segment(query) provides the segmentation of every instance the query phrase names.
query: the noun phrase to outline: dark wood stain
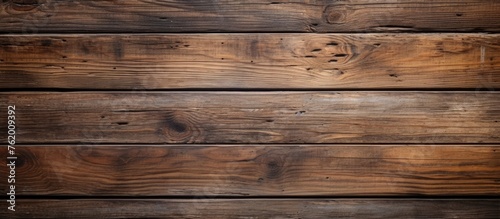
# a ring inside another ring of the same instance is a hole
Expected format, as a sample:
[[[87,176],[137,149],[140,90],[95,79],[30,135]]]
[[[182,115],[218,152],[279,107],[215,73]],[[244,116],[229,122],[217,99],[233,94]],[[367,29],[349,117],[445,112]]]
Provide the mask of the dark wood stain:
[[[176,120],[174,116],[168,116],[166,119],[166,123],[168,128],[174,131],[179,133],[183,133],[183,132],[187,131],[187,126],[184,124]]]
[[[120,39],[115,39],[115,41],[113,43],[113,50],[114,56],[116,60],[120,60],[124,55],[123,49],[123,45]]]
[[[86,44],[82,44],[81,46],[81,50],[83,54],[91,54],[91,52],[87,45]],[[95,54],[94,52],[93,54]]]
[[[51,46],[52,44],[52,40],[48,39],[44,39],[46,40],[42,40],[41,43],[42,46]]]

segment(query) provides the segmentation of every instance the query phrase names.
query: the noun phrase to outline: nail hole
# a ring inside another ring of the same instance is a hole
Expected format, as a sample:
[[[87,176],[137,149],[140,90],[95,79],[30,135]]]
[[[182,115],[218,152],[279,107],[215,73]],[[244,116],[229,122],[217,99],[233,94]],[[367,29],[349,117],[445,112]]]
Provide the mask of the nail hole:
[[[306,111],[302,110],[300,111],[298,111],[294,114],[297,115],[302,115],[306,113]]]

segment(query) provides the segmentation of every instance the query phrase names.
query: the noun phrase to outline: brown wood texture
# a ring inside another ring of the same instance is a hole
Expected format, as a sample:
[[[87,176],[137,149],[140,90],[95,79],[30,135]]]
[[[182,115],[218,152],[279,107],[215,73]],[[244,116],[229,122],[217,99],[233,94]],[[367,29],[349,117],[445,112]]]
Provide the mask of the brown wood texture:
[[[0,94],[0,107],[5,109],[9,105],[16,105],[17,144],[77,143],[81,142],[98,143],[359,143],[500,143],[500,93],[487,91],[479,92],[437,92],[427,91],[415,92],[407,91],[395,92],[373,91],[317,92],[176,92],[9,92]],[[0,124],[7,124],[6,117],[0,117]],[[0,137],[3,141],[7,135]]]
[[[500,212],[500,203],[496,200],[480,199],[476,200],[458,199],[445,200],[417,199],[400,200],[396,199],[293,199],[235,199],[231,200],[217,199],[154,199],[136,200],[126,199],[108,200],[96,199],[86,200],[76,199],[64,200],[30,199],[28,200],[20,200],[19,211],[14,214],[10,214],[4,211],[0,212],[0,216],[4,218],[232,218],[307,218],[311,219],[338,218],[358,218],[373,219],[378,218],[382,219],[391,218],[466,218],[485,219],[497,218]]]
[[[500,31],[500,3],[495,0],[443,0],[437,1],[415,0],[393,0],[373,1],[369,0],[349,1],[322,0],[316,1],[299,0],[295,1],[272,0],[238,1],[187,1],[175,0],[169,1],[159,0],[98,1],[76,0],[6,0],[0,4],[0,20],[1,32],[35,33],[42,32],[164,32],[383,32],[450,31],[454,32],[473,31],[483,31],[496,32]]]
[[[5,35],[0,37],[0,88],[32,89],[41,88],[92,89],[188,89],[196,88],[229,89],[386,89],[402,88],[406,89],[457,88],[487,90],[500,89],[500,35],[494,34],[309,34],[192,34],[188,35],[172,34],[137,35]]]
[[[15,156],[15,182],[0,179],[0,194],[12,193],[15,184],[16,212],[10,212],[4,199],[0,218],[500,218],[500,91],[500,51],[500,0],[263,0],[241,1],[169,0],[4,0],[0,3],[0,110],[0,141],[6,144],[0,148],[0,158]],[[8,154],[6,124],[11,124],[5,112],[8,105],[15,106],[15,154]],[[0,175],[14,177],[12,166],[3,166]]]
[[[65,146],[18,146],[16,150],[18,158],[16,162],[16,195],[105,196],[196,196],[200,197],[209,196],[215,197],[220,196],[284,196],[401,196],[432,195],[437,196],[478,195],[491,196],[500,195],[500,145],[470,145],[466,146],[454,145],[418,145],[414,146],[396,145],[389,146],[377,145],[230,145],[211,146],[197,145],[150,146],[142,145],[127,146],[82,144]],[[6,180],[0,182],[0,189],[5,194],[8,187]],[[7,157],[6,147],[0,150],[1,157]],[[7,175],[7,168],[2,168],[0,174]]]

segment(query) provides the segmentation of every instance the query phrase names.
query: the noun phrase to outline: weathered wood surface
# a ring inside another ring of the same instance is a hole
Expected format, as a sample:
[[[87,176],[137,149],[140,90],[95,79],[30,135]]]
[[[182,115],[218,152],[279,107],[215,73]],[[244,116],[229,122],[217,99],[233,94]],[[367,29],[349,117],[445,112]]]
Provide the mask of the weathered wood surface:
[[[34,89],[39,88],[94,89],[182,89],[199,88],[222,89],[379,89],[451,88],[489,90],[500,88],[500,35],[474,34],[406,34],[401,35],[373,34],[201,34],[184,35],[156,34],[152,35],[37,35],[33,36],[13,35],[0,36],[0,88]]]
[[[170,1],[158,0],[97,1],[79,0],[6,0],[0,4],[0,32],[36,33],[41,32],[55,32],[59,33],[72,32],[227,32],[390,32],[447,31],[456,32],[483,31],[496,32],[500,31],[500,2],[493,0],[443,0],[437,1],[415,0],[393,0],[373,1],[369,0],[349,1],[338,1],[330,0],[310,1],[300,0],[294,1],[272,0],[238,1],[186,1],[176,0]]]
[[[433,199],[317,199],[235,199],[231,200],[217,199],[148,199],[142,200],[124,199],[110,200],[94,199],[88,200],[76,199],[64,200],[24,199],[19,201],[18,213],[12,214],[1,210],[0,215],[4,218],[145,218],[275,218],[309,218],[313,219],[336,218],[378,218],[382,219],[391,218],[466,218],[485,219],[497,218],[500,212],[500,202],[496,200],[481,199],[477,200],[457,199],[445,200]]]
[[[352,91],[337,92],[175,92],[5,92],[0,94],[0,107],[6,109],[8,105],[16,105],[17,144],[68,143],[234,143],[500,143],[500,93],[487,91],[479,92],[433,92],[429,91],[413,92]],[[7,124],[6,116],[0,118],[0,124]]]
[[[82,144],[65,146],[18,146],[16,150],[18,158],[16,165],[16,195],[113,196],[250,196],[366,196],[464,195],[478,195],[491,196],[500,195],[500,145],[470,145],[466,146],[454,145],[393,145],[389,146],[379,145],[228,145],[212,146],[197,145],[149,146],[141,145],[127,146]],[[0,182],[2,192],[7,193],[6,180]],[[0,157],[7,157],[6,147],[0,150]],[[1,174],[7,175],[7,168],[0,168]]]
[[[54,0],[5,0],[0,2],[0,109],[16,104],[16,212],[12,214],[4,203],[0,218],[499,218],[500,211],[500,92],[493,91],[500,89],[500,33],[500,0],[398,0],[236,1],[126,0],[122,1]],[[0,178],[0,192],[8,193],[7,181]],[[0,132],[5,133],[6,115],[0,116]],[[0,148],[0,157],[8,157],[6,146]],[[7,176],[9,168],[3,166],[0,175]],[[43,92],[43,91],[85,91],[93,92]],[[0,141],[6,142],[5,135],[0,135]]]

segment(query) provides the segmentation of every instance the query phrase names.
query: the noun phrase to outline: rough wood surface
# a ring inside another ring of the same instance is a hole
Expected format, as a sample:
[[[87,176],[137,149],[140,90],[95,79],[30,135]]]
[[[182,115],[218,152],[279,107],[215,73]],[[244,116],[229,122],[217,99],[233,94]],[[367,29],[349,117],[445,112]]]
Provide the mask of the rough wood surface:
[[[1,32],[35,33],[42,32],[160,32],[396,32],[405,31],[418,32],[451,31],[455,32],[470,31],[485,31],[496,32],[500,31],[500,3],[495,0],[442,0],[438,1],[416,0],[390,0],[376,1],[368,0],[346,1],[325,0],[313,1],[300,0],[292,1],[279,0],[227,1],[138,0],[116,1],[60,0],[7,0],[0,3],[0,20]]]
[[[234,145],[208,146],[199,145],[147,146],[143,145],[125,146],[113,146],[83,144],[66,146],[17,146],[16,181],[17,195],[111,196],[216,196],[358,196],[365,197],[369,196],[462,195],[478,195],[491,196],[500,195],[500,145],[470,145],[466,146],[452,145],[418,145],[414,146],[396,145],[387,146],[379,145]],[[7,192],[6,180],[0,182],[2,194]],[[7,157],[6,146],[0,150],[0,157]],[[7,168],[0,168],[0,173],[7,176]]]
[[[498,218],[500,214],[500,102],[500,83],[500,0],[255,0],[249,1],[159,0],[4,0],[0,2],[0,110],[15,104],[16,148],[16,213],[10,213],[4,200],[0,218]],[[6,144],[7,113],[0,117],[0,140]],[[0,181],[0,194],[9,192],[8,182],[3,177]],[[9,166],[0,167],[0,176],[9,176]],[[6,145],[0,148],[0,157],[9,157]]]
[[[473,218],[477,219],[488,218],[497,218],[500,212],[500,202],[496,200],[481,199],[477,200],[457,199],[446,200],[418,199],[324,199],[242,199],[225,200],[215,199],[156,199],[134,200],[128,199],[106,200],[99,199],[83,200],[79,199],[60,200],[28,199],[30,200],[20,200],[19,211],[13,215],[1,210],[0,216],[4,218],[145,218],[275,218],[308,218],[312,219],[337,218],[378,218],[382,219],[391,218]]]
[[[459,88],[490,90],[500,88],[500,35],[474,34],[401,34],[397,35],[377,34],[201,34],[184,35],[157,34],[153,35],[38,35],[32,36],[12,35],[0,36],[0,88],[33,89],[42,88],[91,89],[182,89],[199,88],[222,89],[330,89]]]
[[[380,91],[338,92],[176,92],[6,92],[0,94],[0,105],[3,110],[8,105],[16,105],[16,118],[17,144],[34,143],[77,143],[81,142],[100,143],[360,143],[500,143],[500,93],[487,91],[481,92],[384,92]],[[0,118],[0,124],[7,124],[7,115]],[[1,139],[6,140],[6,134]]]

